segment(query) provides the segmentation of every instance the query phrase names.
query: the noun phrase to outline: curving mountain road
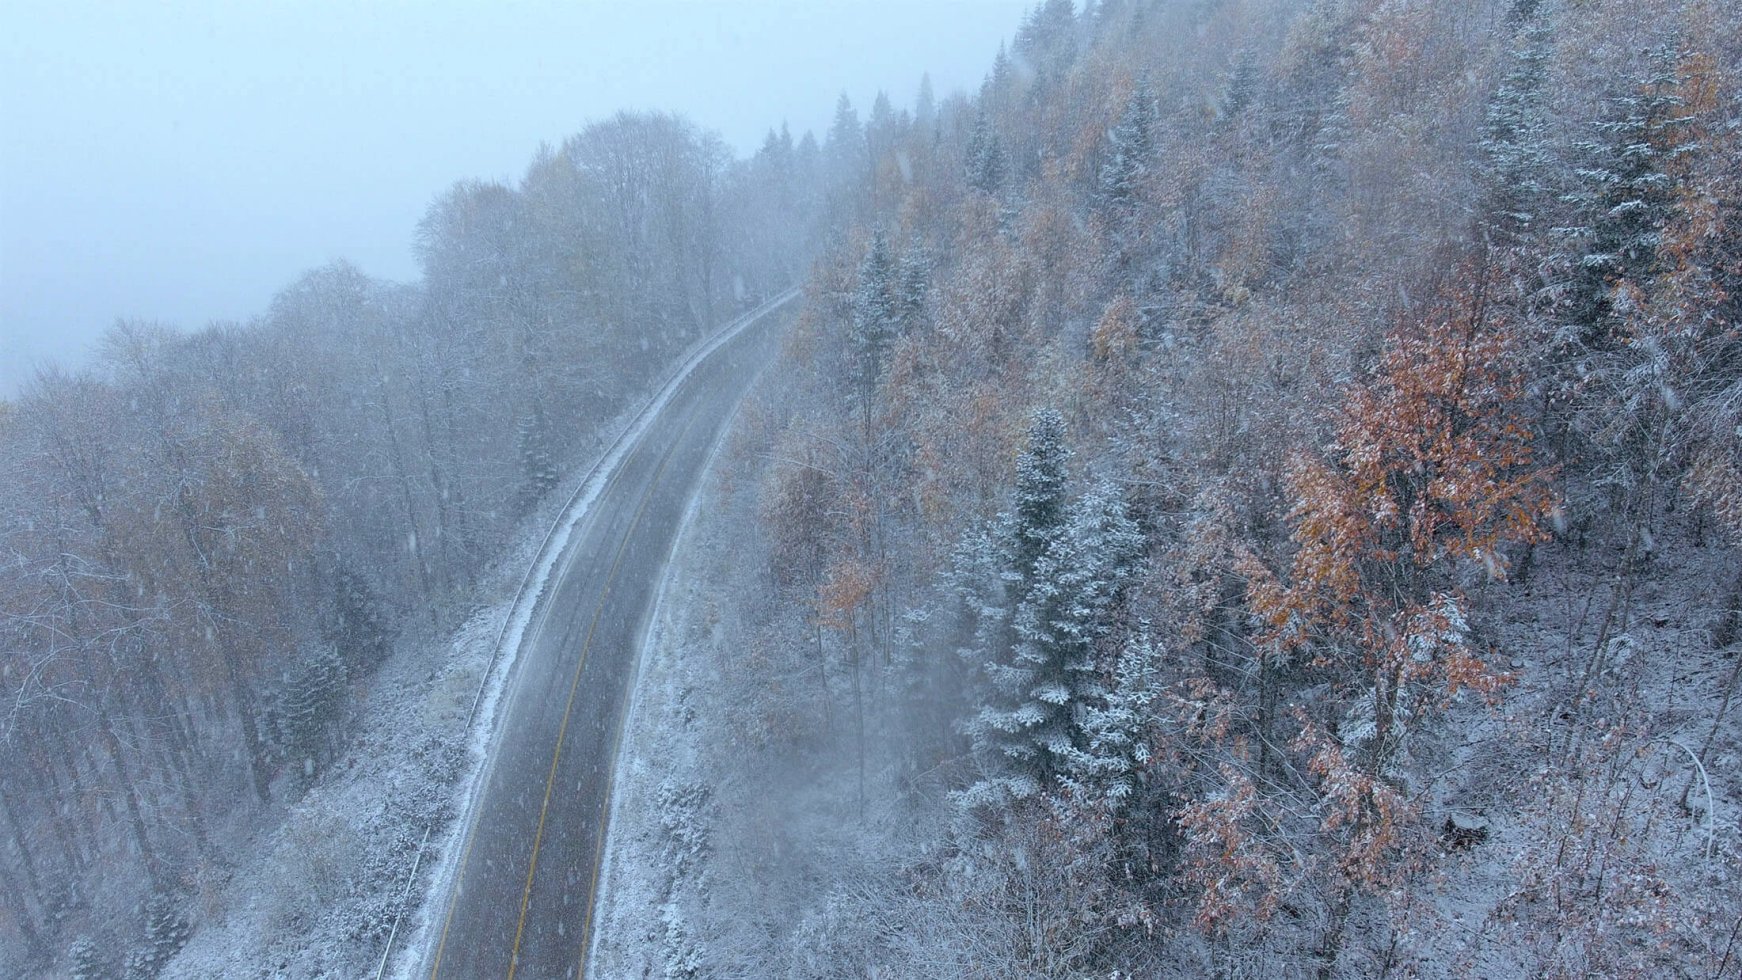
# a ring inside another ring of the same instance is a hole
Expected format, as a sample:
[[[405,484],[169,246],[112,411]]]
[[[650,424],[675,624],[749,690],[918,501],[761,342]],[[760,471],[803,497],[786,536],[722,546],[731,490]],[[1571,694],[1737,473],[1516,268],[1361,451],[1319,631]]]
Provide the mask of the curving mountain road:
[[[516,977],[535,980],[583,975],[610,806],[613,762],[645,629],[683,515],[698,485],[707,460],[753,378],[772,356],[784,316],[784,300],[695,364],[621,457],[572,535],[525,634],[498,716],[492,746],[470,811],[452,887],[436,914],[418,976],[455,978]]]

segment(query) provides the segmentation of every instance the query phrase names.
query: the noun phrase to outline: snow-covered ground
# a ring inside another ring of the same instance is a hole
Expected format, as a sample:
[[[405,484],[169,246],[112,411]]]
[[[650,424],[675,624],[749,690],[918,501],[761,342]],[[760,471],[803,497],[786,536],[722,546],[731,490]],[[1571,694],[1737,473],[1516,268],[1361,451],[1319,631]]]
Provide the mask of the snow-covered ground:
[[[696,520],[718,493],[718,476],[712,466],[686,516],[658,601],[643,654],[618,760],[588,974],[601,977],[683,976],[665,969],[688,959],[692,947],[675,897],[707,850],[708,785],[698,777],[700,763],[689,702],[707,688],[700,675],[711,666],[711,659],[695,655],[695,647],[706,642],[709,619],[717,621],[717,612],[701,588],[700,566],[711,553],[697,539],[717,533],[712,519]]]

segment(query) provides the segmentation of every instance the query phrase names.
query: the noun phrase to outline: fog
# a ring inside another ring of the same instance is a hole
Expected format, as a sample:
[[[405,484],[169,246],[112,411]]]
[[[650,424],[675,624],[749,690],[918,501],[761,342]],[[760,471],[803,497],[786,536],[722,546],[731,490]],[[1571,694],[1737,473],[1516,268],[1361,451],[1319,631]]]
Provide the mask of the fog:
[[[586,122],[625,108],[673,110],[718,133],[740,154],[753,148],[772,124],[823,132],[841,91],[863,111],[880,88],[908,106],[922,72],[929,72],[940,96],[976,85],[997,45],[1019,20],[1024,0],[713,0],[709,2],[449,3],[415,5],[332,3],[12,3],[0,18],[0,114],[8,135],[0,156],[0,393],[10,393],[44,360],[77,364],[116,316],[151,318],[187,327],[253,315],[302,270],[342,257],[380,278],[413,278],[412,228],[434,196],[460,177],[516,179],[540,141],[558,142]]]

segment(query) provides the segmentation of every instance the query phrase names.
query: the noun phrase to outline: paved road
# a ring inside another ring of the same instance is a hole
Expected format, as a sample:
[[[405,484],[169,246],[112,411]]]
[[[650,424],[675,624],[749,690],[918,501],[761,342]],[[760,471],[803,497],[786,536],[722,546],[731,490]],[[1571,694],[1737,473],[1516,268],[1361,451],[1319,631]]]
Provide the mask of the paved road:
[[[622,459],[585,519],[576,527],[552,585],[526,633],[500,714],[482,789],[470,814],[455,883],[432,933],[420,975],[435,978],[566,978],[582,976],[608,815],[613,761],[639,651],[682,515],[695,492],[707,459],[752,379],[772,355],[789,306],[765,316],[701,361]]]

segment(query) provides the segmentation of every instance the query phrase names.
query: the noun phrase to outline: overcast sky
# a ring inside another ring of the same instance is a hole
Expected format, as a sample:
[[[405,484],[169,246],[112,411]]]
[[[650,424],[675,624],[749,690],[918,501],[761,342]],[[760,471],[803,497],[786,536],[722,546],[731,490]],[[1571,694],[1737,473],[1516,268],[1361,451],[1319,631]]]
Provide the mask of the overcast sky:
[[[922,72],[930,71],[939,96],[974,88],[1032,0],[628,0],[410,2],[217,0],[209,3],[3,0],[0,11],[0,394],[9,393],[44,358],[76,364],[117,315],[144,317],[190,327],[253,315],[301,271],[343,257],[380,278],[415,278],[410,242],[414,225],[435,194],[462,177],[517,179],[540,141],[554,142],[621,108],[673,110],[721,133],[742,156],[784,118],[796,134],[825,130],[838,94],[845,90],[864,115],[876,90],[885,89],[898,106],[910,106]]]

